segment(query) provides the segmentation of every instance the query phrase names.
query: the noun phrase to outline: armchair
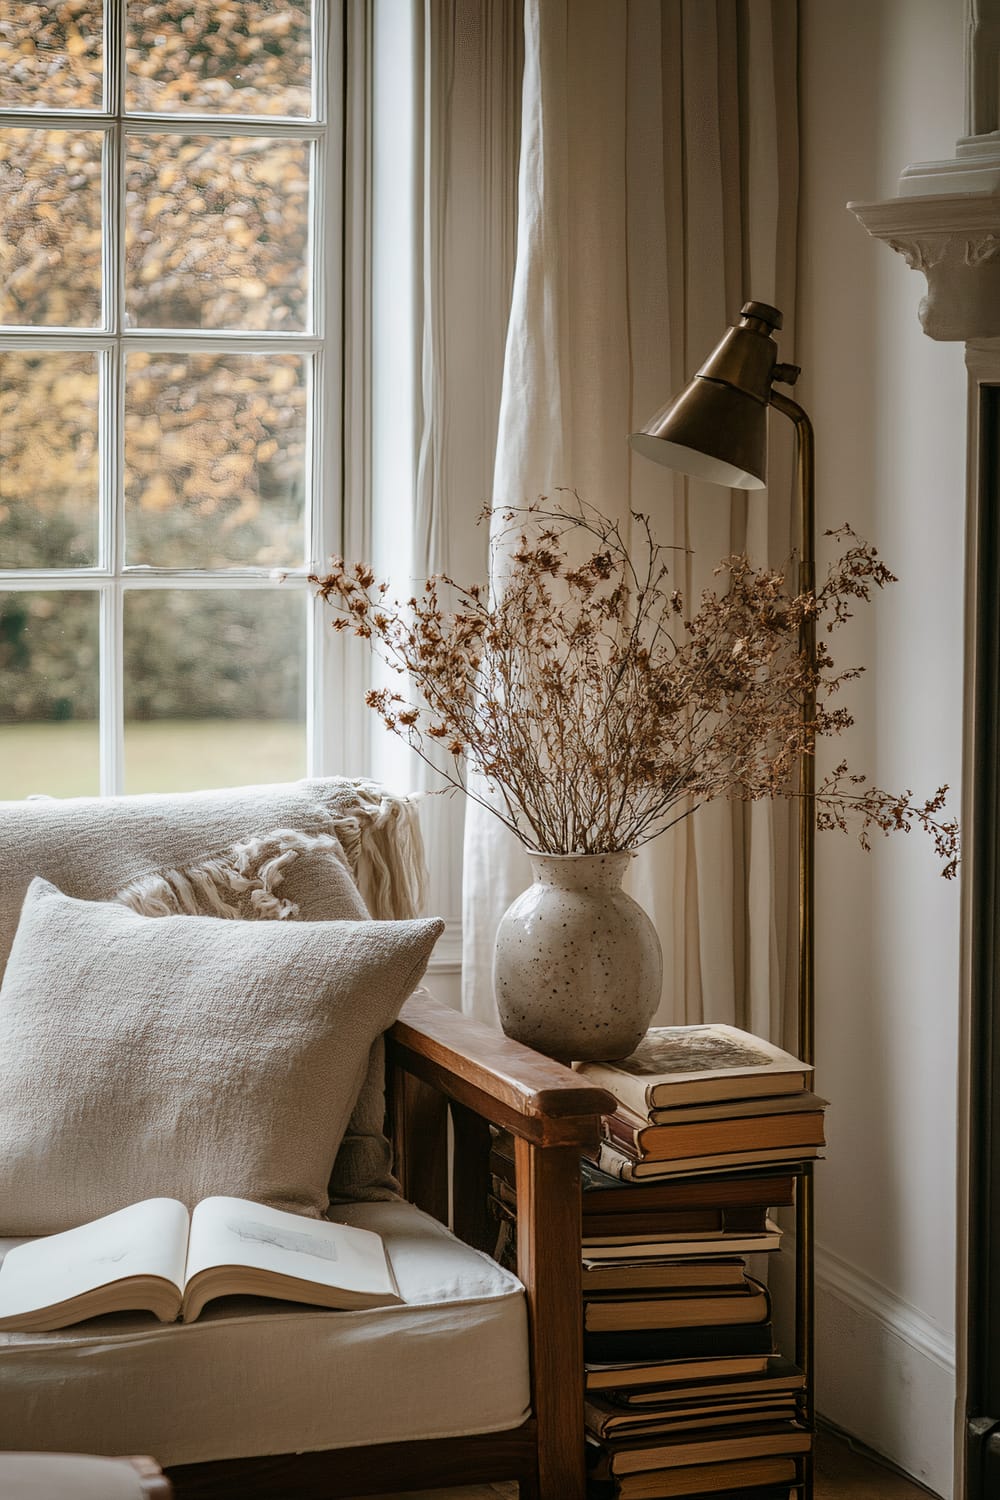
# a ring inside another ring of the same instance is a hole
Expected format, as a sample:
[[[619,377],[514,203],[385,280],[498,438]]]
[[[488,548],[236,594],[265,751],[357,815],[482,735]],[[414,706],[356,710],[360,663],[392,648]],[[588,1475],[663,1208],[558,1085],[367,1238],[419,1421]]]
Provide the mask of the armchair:
[[[471,1021],[418,990],[388,1035],[385,1053],[389,1131],[402,1198],[378,1161],[378,1143],[360,1102],[342,1152],[376,1165],[356,1203],[343,1202],[344,1171],[333,1173],[334,1215],[383,1231],[408,1305],[360,1315],[282,1308],[221,1310],[190,1325],[151,1328],[147,1320],[122,1319],[110,1332],[92,1324],[57,1335],[0,1335],[0,1447],[154,1453],[181,1500],[228,1496],[312,1500],[515,1478],[526,1500],[581,1500],[584,1494],[580,1290],[579,1154],[596,1140],[599,1116],[612,1101],[569,1070]],[[125,883],[176,860],[176,829],[185,827],[184,858],[193,850],[192,827],[214,843],[234,808],[233,837],[280,826],[330,833],[339,822],[350,864],[370,907],[378,916],[405,916],[413,898],[414,831],[399,803],[366,786],[351,806],[351,784],[313,782],[216,794],[36,805],[42,835],[32,839],[33,804],[8,804],[0,818],[0,863],[15,870],[0,898],[13,910],[12,888],[41,872],[74,894],[106,900]],[[507,1129],[515,1139],[518,1205],[518,1282],[482,1255],[490,1237],[485,1215],[491,1123]],[[99,872],[79,841],[95,821],[107,831]],[[447,1112],[455,1129],[448,1180]]]

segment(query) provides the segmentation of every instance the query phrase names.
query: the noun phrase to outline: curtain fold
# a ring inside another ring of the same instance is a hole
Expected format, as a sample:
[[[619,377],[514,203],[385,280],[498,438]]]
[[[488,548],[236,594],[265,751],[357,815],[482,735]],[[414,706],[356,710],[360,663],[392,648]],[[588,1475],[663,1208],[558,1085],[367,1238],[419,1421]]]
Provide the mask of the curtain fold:
[[[697,598],[723,556],[747,546],[757,561],[783,562],[794,543],[790,437],[776,432],[767,493],[749,496],[681,478],[632,454],[625,439],[690,377],[748,297],[775,303],[786,315],[781,357],[792,359],[797,178],[796,7],[777,0],[525,0],[516,260],[506,339],[492,496],[494,504],[522,504],[563,486],[622,521],[634,510],[651,514],[659,541],[678,547],[675,578],[690,600]],[[659,1021],[725,1020],[780,1038],[792,981],[784,961],[794,883],[788,815],[783,807],[717,802],[645,847],[632,864],[629,887],[654,918],[664,949],[665,977]],[[469,801],[465,818],[463,1008],[495,1022],[491,977],[495,925],[509,903],[530,881],[521,846],[488,813]]]
[[[490,498],[514,258],[521,66],[520,0],[375,0],[373,313],[372,560],[403,597],[437,571],[473,582],[486,574],[488,533],[476,520]],[[438,796],[421,801],[421,822],[431,874],[430,909],[446,917],[453,932],[459,928],[462,898],[461,846],[464,811],[461,798]],[[416,790],[441,790],[440,778],[414,754],[375,726],[372,739],[372,771],[388,783]],[[391,680],[374,665],[375,682]]]

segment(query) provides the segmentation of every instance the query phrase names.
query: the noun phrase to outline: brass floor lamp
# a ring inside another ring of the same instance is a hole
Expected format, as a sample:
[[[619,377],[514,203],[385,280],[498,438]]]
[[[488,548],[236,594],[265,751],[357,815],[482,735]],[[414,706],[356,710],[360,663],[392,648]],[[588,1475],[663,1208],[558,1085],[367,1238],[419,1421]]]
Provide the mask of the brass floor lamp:
[[[768,304],[752,301],[743,305],[738,326],[731,327],[685,389],[629,439],[632,448],[649,459],[692,476],[727,487],[752,490],[766,487],[769,405],[793,421],[797,433],[796,478],[800,509],[799,592],[815,588],[815,484],[813,428],[808,415],[792,398],[774,389],[774,382],[792,386],[800,373],[798,366],[779,363],[772,331],[781,329],[782,313]],[[799,766],[798,1052],[804,1062],[814,1064],[814,907],[815,767],[811,732]],[[814,1416],[813,1375],[814,1367],[813,1188],[811,1163],[806,1162],[796,1198],[796,1362],[805,1374],[805,1415],[811,1427]],[[810,617],[804,626],[799,644],[812,667],[816,659],[815,620]],[[811,726],[815,717],[815,694],[809,690],[800,706],[804,723]],[[811,1463],[807,1472],[807,1495],[812,1494]]]

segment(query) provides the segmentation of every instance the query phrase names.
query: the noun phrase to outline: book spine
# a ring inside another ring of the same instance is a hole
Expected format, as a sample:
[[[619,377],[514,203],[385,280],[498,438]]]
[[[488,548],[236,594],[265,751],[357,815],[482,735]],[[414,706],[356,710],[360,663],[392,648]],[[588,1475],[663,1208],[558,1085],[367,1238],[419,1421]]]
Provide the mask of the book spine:
[[[774,1351],[773,1332],[770,1320],[757,1323],[661,1330],[584,1332],[585,1359],[588,1363],[651,1362],[685,1358],[704,1358],[746,1354],[769,1354]]]
[[[584,1237],[607,1235],[629,1237],[638,1234],[656,1233],[665,1238],[672,1234],[705,1234],[721,1232],[725,1226],[725,1211],[720,1209],[665,1211],[588,1213],[585,1204],[581,1223]]]
[[[819,1146],[825,1143],[822,1113],[813,1112],[718,1121],[702,1125],[651,1125],[637,1128],[619,1115],[605,1116],[601,1122],[604,1137],[637,1160],[669,1160],[753,1149],[765,1150],[799,1146]],[[754,1140],[747,1139],[750,1126],[754,1126]]]
[[[683,1299],[672,1299],[668,1296],[623,1304],[604,1297],[589,1297],[585,1299],[584,1328],[594,1331],[613,1331],[630,1332],[679,1329],[688,1327],[707,1328],[736,1324],[740,1326],[766,1321],[769,1310],[766,1299],[755,1294],[748,1287],[747,1292],[735,1291],[728,1297],[717,1299],[713,1296],[710,1305],[700,1308]],[[730,1304],[732,1299],[746,1302],[745,1316],[739,1315]],[[611,1319],[619,1322],[616,1329]]]
[[[795,1174],[787,1167],[772,1167],[751,1177],[726,1176],[723,1181],[713,1177],[638,1184],[624,1183],[584,1161],[580,1167],[583,1186],[583,1212],[617,1212],[644,1209],[670,1212],[685,1209],[787,1206],[793,1204]]]

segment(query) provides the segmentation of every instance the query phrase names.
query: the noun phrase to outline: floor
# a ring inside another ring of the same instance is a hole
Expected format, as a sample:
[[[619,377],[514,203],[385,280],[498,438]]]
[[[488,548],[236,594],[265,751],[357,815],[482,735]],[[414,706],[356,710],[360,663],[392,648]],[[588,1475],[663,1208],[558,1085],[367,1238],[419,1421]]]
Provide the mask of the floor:
[[[853,1451],[849,1445],[828,1431],[820,1430],[817,1442],[815,1500],[927,1500],[932,1492],[876,1462],[872,1457]]]
[[[870,1456],[854,1451],[845,1441],[826,1430],[820,1432],[817,1442],[815,1500],[928,1500],[931,1492],[885,1467]],[[397,1498],[401,1500],[516,1500],[516,1485],[474,1485],[461,1489],[426,1491]],[[369,1500],[398,1500],[395,1496],[381,1496]]]

